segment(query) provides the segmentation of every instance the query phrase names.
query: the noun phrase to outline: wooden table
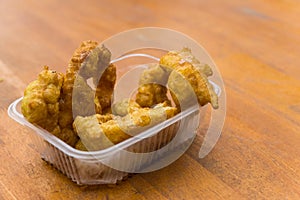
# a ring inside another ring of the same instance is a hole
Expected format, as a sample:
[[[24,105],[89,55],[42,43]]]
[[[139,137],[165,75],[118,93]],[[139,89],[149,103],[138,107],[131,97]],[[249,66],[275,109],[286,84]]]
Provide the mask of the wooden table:
[[[193,0],[177,1],[124,1],[120,0],[106,1],[64,1],[36,0],[20,1],[1,0],[0,5],[0,120],[0,199],[300,199],[300,31],[300,1],[285,0],[281,1],[261,0],[246,1],[238,0],[224,1],[220,0],[202,1]],[[53,69],[63,72],[74,49],[85,39],[101,41],[114,34],[128,29],[145,26],[156,26],[174,29],[189,35],[205,47],[216,63],[223,77],[227,95],[227,115],[221,138],[211,153],[203,159],[197,158],[198,147],[194,144],[181,158],[166,168],[154,172],[136,175],[113,187],[103,185],[90,187],[86,186],[78,186],[41,159],[38,153],[34,150],[30,130],[26,129],[8,117],[7,108],[12,101],[21,96],[27,84],[36,78],[43,65],[47,64]]]

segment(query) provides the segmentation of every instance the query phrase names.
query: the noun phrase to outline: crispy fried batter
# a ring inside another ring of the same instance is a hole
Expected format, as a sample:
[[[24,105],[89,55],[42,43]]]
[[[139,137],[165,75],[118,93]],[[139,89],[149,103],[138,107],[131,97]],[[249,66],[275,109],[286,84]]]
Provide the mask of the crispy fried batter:
[[[66,79],[63,84],[63,92],[61,97],[60,106],[61,111],[59,119],[59,123],[62,129],[66,133],[72,133],[73,129],[72,126],[73,120],[77,115],[86,116],[98,113],[102,113],[104,108],[105,109],[110,106],[111,97],[116,78],[116,69],[114,65],[111,65],[107,68],[109,64],[111,54],[108,49],[103,46],[99,47],[97,42],[91,41],[85,41],[75,50],[66,72]],[[95,92],[88,83],[88,79],[91,79],[97,87]]]
[[[56,71],[49,70],[48,66],[45,66],[42,72],[38,75],[38,79],[30,83],[25,90],[24,97],[22,101],[21,110],[25,118],[30,122],[36,124],[54,134],[57,135],[60,133],[60,128],[58,125],[59,103],[58,103],[60,95],[62,85],[63,81],[63,74],[55,72]]]
[[[136,101],[140,106],[145,107],[150,107],[154,105],[165,101],[170,102],[167,96],[167,88],[164,86],[152,83],[148,84],[141,85],[138,89],[138,92],[136,96]]]
[[[115,83],[116,81],[116,66],[112,64],[110,64],[106,70],[104,72],[101,77],[96,90],[96,99],[99,103],[101,105],[102,111],[103,114],[111,112],[110,110],[112,97],[113,92]],[[99,113],[101,112],[96,112]]]
[[[39,74],[38,79],[29,84],[24,93],[24,97],[22,101],[21,109],[24,116],[29,122],[36,124],[50,132],[59,138],[67,143],[72,146],[76,143],[78,139],[76,135],[73,131],[66,129],[62,129],[59,125],[59,116],[60,112],[59,105],[59,101],[61,94],[61,90],[64,78],[63,74],[53,71],[49,70],[47,66],[45,66],[43,71]]]
[[[188,62],[185,62],[179,65],[178,65],[176,69],[172,71],[168,80],[168,87],[172,92],[171,94],[176,105],[179,108],[183,106],[188,106],[191,104],[193,96],[197,98],[199,104],[202,106],[210,102],[213,108],[218,108],[218,98],[207,78],[205,74],[201,71]]]
[[[156,104],[161,103],[167,101],[170,105],[170,101],[167,96],[167,89],[165,86],[167,82],[168,77],[171,71],[171,69],[167,67],[160,66],[159,64],[154,64],[149,66],[149,68],[144,70],[139,81],[139,85],[138,92],[136,96],[136,101],[140,106],[145,107],[150,107]]]
[[[154,64],[144,71],[140,79],[138,91],[135,101],[126,99],[113,105],[111,111],[111,100],[116,80],[116,67],[110,61],[111,54],[108,49],[103,46],[98,46],[98,42],[85,41],[75,51],[70,62],[65,75],[49,70],[47,65],[39,75],[38,79],[29,84],[24,93],[21,109],[27,120],[42,127],[72,146],[80,150],[100,150],[121,142],[177,114],[182,109],[182,105],[189,105],[193,102],[192,98],[202,106],[208,103],[214,108],[218,108],[218,98],[207,78],[212,72],[209,66],[199,62],[191,53],[191,49],[185,48],[180,51],[170,51],[160,59],[159,64]],[[167,86],[171,91],[172,98],[177,107],[170,107],[171,103],[167,96]]]
[[[141,106],[133,100],[131,99],[123,99],[122,101],[116,102],[112,105],[112,114],[119,116],[124,116],[126,115],[133,110],[135,110],[141,108]]]
[[[77,143],[75,144],[75,148],[82,151],[88,151],[81,140],[79,139]]]
[[[75,51],[70,61],[65,75],[51,71],[46,67],[37,80],[29,85],[25,92],[22,109],[23,114],[29,121],[39,125],[52,133],[72,146],[76,144],[78,138],[72,128],[73,118],[78,115],[85,116],[92,115],[96,113],[102,113],[104,109],[109,111],[110,105],[111,97],[116,79],[116,69],[114,65],[109,65],[111,54],[108,49],[103,46],[99,47],[97,42],[91,41],[85,41]],[[91,78],[96,87],[95,91],[87,82]]]
[[[166,103],[161,103],[163,104],[159,104],[153,108],[139,108],[129,109],[130,111],[126,116],[122,117],[118,116],[113,119],[103,123],[98,123],[99,116],[95,115],[87,117],[83,117],[79,116],[75,118],[74,125],[75,129],[80,137],[84,145],[90,150],[98,150],[103,149],[123,141],[139,133],[144,130],[169,118],[174,116],[177,112],[177,109],[173,107],[168,107]]]
[[[213,89],[210,83],[208,82],[207,77],[213,74],[212,70],[209,65],[202,63],[198,60],[192,54],[190,48],[184,48],[180,51],[171,51],[166,54],[160,58],[160,65],[168,67],[174,70],[170,74],[168,81],[168,86],[171,91],[172,97],[177,107],[180,108],[180,103],[185,106],[193,103],[192,98],[193,96],[197,98],[198,102],[202,106],[209,102],[212,104],[213,108],[218,108],[218,98]]]
[[[68,67],[66,71],[65,79],[62,88],[62,93],[60,103],[60,110],[61,110],[59,118],[59,124],[62,129],[69,129],[69,130],[73,131],[72,126],[73,121],[72,104],[72,98],[73,88],[75,80],[77,77],[79,70],[82,65],[83,62],[89,54],[98,44],[97,42],[91,41],[84,41],[80,46],[80,47],[76,49],[69,63]],[[70,131],[66,130],[66,133]],[[100,109],[102,108],[97,108]]]
[[[187,62],[191,63],[193,66],[207,76],[212,75],[212,71],[210,67],[206,64],[202,63],[193,56],[189,48],[184,48],[180,51],[170,51],[166,54],[160,58],[159,65],[152,66],[145,70],[141,77],[140,81],[138,91],[136,98],[137,103],[143,107],[150,107],[154,105],[165,101],[169,101],[167,97],[167,90],[165,86],[171,71],[181,66],[182,63]]]
[[[94,102],[97,107],[96,108],[97,113],[104,113],[109,112],[111,104],[111,99],[116,79],[116,65],[110,64],[111,53],[106,47],[102,45],[103,46],[98,46],[93,49],[88,57],[84,61],[80,70],[79,74],[86,80],[92,78],[94,86],[96,86],[96,92]]]
[[[211,76],[213,74],[212,70],[209,65],[202,63],[197,59],[196,59],[194,55],[192,54],[191,49],[187,48],[184,48],[180,51],[170,51],[165,55],[160,58],[160,62],[159,63],[164,66],[168,66],[170,68],[174,69],[178,67],[181,64],[185,62],[188,62],[192,64],[195,68],[199,70],[207,76]]]
[[[80,75],[78,74],[76,79],[75,79],[73,87],[72,102],[72,114],[74,118],[78,115],[83,116],[87,116],[95,114],[95,104],[94,100],[95,92]]]
[[[82,143],[88,150],[93,151],[107,148],[108,147],[113,145],[114,144],[110,141],[108,139],[103,133],[103,132],[97,118],[97,114],[95,115],[89,116],[87,117],[77,116],[74,121],[73,125],[76,132],[79,136]]]

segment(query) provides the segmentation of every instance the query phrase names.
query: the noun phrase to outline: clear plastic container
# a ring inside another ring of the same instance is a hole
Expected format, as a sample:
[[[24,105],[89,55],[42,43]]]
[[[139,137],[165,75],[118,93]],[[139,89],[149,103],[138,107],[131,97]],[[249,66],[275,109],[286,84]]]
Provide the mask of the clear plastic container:
[[[9,116],[19,123],[32,129],[34,133],[31,137],[34,139],[42,158],[50,163],[77,184],[112,184],[125,178],[130,173],[140,173],[147,172],[159,169],[171,163],[181,156],[188,148],[196,135],[196,131],[199,125],[200,113],[199,106],[194,106],[161,123],[146,130],[134,137],[132,137],[118,144],[102,150],[89,152],[81,151],[71,147],[50,133],[28,122],[23,116],[20,111],[21,97],[13,102],[8,109]],[[225,117],[225,93],[221,77],[213,62],[203,48],[190,38],[180,33],[168,29],[154,28],[142,28],[123,32],[112,37],[102,43],[112,52],[112,62],[116,63],[118,70],[118,82],[122,79],[126,82],[126,72],[133,70],[137,75],[135,80],[130,80],[125,88],[136,87],[138,82],[139,74],[149,64],[157,61],[158,58],[170,50],[179,50],[185,47],[191,48],[194,55],[200,60],[212,66],[214,75],[210,81],[219,97],[219,109],[210,111],[211,119],[209,128],[199,152],[199,156],[203,157],[212,149],[220,135]],[[114,98],[117,99],[129,95],[121,91],[125,91],[123,83],[116,90]]]

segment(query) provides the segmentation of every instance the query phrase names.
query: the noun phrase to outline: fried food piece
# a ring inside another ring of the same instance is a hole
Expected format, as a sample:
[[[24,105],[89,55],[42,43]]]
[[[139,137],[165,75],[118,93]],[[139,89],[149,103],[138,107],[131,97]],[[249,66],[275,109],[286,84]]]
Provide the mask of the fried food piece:
[[[116,117],[112,120],[111,120],[106,123],[101,124],[101,127],[104,133],[109,139],[111,141],[115,144],[120,142],[132,136],[136,135],[141,132],[163,121],[172,117],[177,114],[177,108],[168,106],[166,102],[155,105],[153,108],[137,108],[129,109],[129,113],[123,117]]]
[[[95,114],[95,104],[94,99],[95,93],[93,90],[84,79],[78,74],[76,79],[75,79],[73,87],[72,104],[72,113],[73,117],[74,117],[78,115],[83,116],[89,116]]]
[[[91,41],[84,41],[80,46],[80,47],[76,49],[69,63],[68,67],[66,71],[65,79],[63,83],[62,89],[62,93],[60,103],[60,110],[61,110],[59,118],[59,124],[62,129],[69,129],[72,131],[73,116],[72,109],[72,100],[73,88],[75,80],[78,74],[80,68],[84,60],[89,54],[98,44],[97,42]],[[101,107],[97,109],[101,110]]]
[[[116,80],[116,65],[110,64],[111,53],[106,47],[102,45],[103,46],[98,46],[93,49],[88,56],[83,62],[79,74],[86,80],[92,78],[93,82],[96,87],[96,92],[94,101],[96,105],[100,106],[102,110],[97,110],[97,113],[102,113],[110,108],[111,104],[111,99],[114,87]]]
[[[100,124],[104,123],[113,119],[114,116],[111,114],[107,114],[103,115],[99,114],[96,114],[97,119]]]
[[[202,106],[210,102],[213,108],[218,108],[218,96],[214,91],[212,85],[208,81],[207,77],[203,72],[199,70],[190,63],[189,62],[185,62],[179,65],[178,65],[176,69],[172,71],[169,77],[168,82],[168,86],[171,91],[171,94],[175,103],[177,107],[182,109],[183,105],[186,108],[192,104],[196,103],[195,100],[193,102],[193,98],[196,98],[199,104]]]
[[[59,124],[64,133],[70,133],[74,132],[72,126],[74,118],[79,115],[82,116],[86,116],[98,113],[102,113],[104,109],[110,106],[111,97],[116,78],[116,69],[114,65],[109,65],[111,54],[107,48],[103,46],[98,46],[98,43],[93,41],[84,41],[75,51],[72,57],[66,72],[66,77],[62,87],[62,93],[60,103],[60,108],[61,110],[59,118]],[[97,86],[96,92],[88,83],[88,79],[92,79],[93,84]]]
[[[63,81],[63,74],[50,70],[48,66],[44,66],[44,69],[39,74],[37,80],[30,83],[24,91],[24,95],[21,106],[21,110],[24,116],[28,121],[41,127],[56,135],[60,133],[60,129],[58,125],[59,103],[58,104],[62,85]]]
[[[123,141],[139,133],[144,130],[165,120],[172,117],[177,113],[177,109],[174,107],[169,107],[166,103],[162,103],[157,105],[153,108],[147,108],[129,109],[130,111],[126,116],[122,117],[118,116],[113,119],[103,123],[98,124],[99,115],[95,115],[87,117],[83,117],[79,116],[75,118],[74,125],[75,129],[85,147],[91,151],[96,150],[104,149],[108,147]]]
[[[30,83],[24,91],[24,95],[21,106],[21,110],[25,118],[30,122],[38,125],[50,132],[58,132],[59,127],[57,127],[59,108],[58,102],[59,100],[61,87],[63,82],[63,75],[54,71],[50,70],[48,66],[44,66],[43,71],[38,75],[38,79]]]
[[[75,132],[74,133],[73,129],[68,128],[64,128],[60,130],[62,131],[57,135],[56,136],[67,143],[68,144],[73,147],[74,147],[74,146],[77,142],[79,138]]]
[[[70,130],[61,129],[58,122],[59,116],[59,101],[61,93],[61,90],[64,78],[63,74],[55,72],[56,71],[49,70],[48,66],[45,66],[43,71],[39,74],[38,79],[30,83],[25,90],[24,97],[22,101],[21,110],[24,116],[28,121],[41,127],[50,132],[59,138],[67,143],[72,146],[76,143],[78,139],[74,132],[68,131]]]
[[[98,101],[101,106],[102,110],[102,114],[110,113],[111,104],[112,96],[116,80],[116,66],[112,64],[110,64],[106,70],[103,73],[98,84],[96,91],[96,101]],[[101,112],[96,112],[99,113]]]
[[[141,106],[133,100],[131,99],[124,99],[121,101],[117,102],[112,105],[112,113],[115,115],[120,116],[124,116],[126,115],[133,110],[135,110],[141,108]]]
[[[88,151],[81,140],[79,139],[77,143],[75,145],[75,149],[77,149],[83,151]]]
[[[162,66],[166,66],[173,69],[177,68],[179,65],[185,62],[189,62],[190,63],[197,69],[207,76],[211,76],[213,74],[212,70],[209,65],[202,63],[197,59],[196,59],[194,55],[192,54],[191,49],[187,48],[184,48],[180,51],[170,51],[165,55],[160,58],[160,62],[159,62]]]
[[[106,136],[103,132],[99,123],[97,117],[98,114],[90,116],[87,117],[77,116],[74,121],[73,125],[75,130],[81,141],[84,147],[90,151],[101,150],[113,145],[113,144]]]
[[[158,84],[150,83],[151,84],[146,84],[142,85],[138,88],[138,92],[136,96],[136,101],[140,106],[145,107],[150,107],[154,105],[162,102],[167,101],[169,102],[169,100],[167,96],[167,88],[164,86]]]
[[[170,101],[167,96],[167,89],[165,86],[167,82],[169,74],[170,74],[171,70],[169,67],[164,67],[158,64],[154,64],[148,67],[148,69],[144,70],[139,81],[139,85],[138,92],[136,96],[136,101],[140,106],[145,107],[150,107],[156,104],[164,102],[168,102],[170,105]]]
[[[104,109],[109,111],[111,98],[116,78],[116,67],[113,65],[109,65],[111,54],[108,49],[103,46],[98,46],[98,43],[93,41],[85,41],[75,51],[70,61],[65,75],[51,71],[46,66],[40,74],[37,80],[30,84],[25,91],[24,98],[22,104],[22,111],[24,115],[29,121],[38,125],[52,133],[73,147],[77,143],[78,138],[72,127],[73,122],[73,118],[79,115],[85,116],[97,113],[102,113]],[[91,79],[95,87],[95,89],[88,84],[88,79]],[[101,120],[106,121],[112,118],[107,116]]]
[[[140,81],[138,91],[136,98],[137,103],[143,107],[150,107],[156,104],[161,102],[168,101],[167,94],[167,90],[165,86],[169,76],[172,71],[173,70],[181,66],[182,63],[187,62],[191,63],[193,66],[207,76],[212,75],[212,71],[209,65],[202,63],[193,56],[189,48],[184,48],[180,51],[170,51],[166,54],[160,58],[159,65],[155,65],[150,67],[149,69],[145,70],[141,77]]]
[[[207,76],[211,76],[213,74],[212,70],[209,65],[202,63],[193,56],[189,48],[184,48],[180,51],[171,51],[166,54],[160,58],[159,64],[163,66],[167,66],[173,70],[170,75],[168,81],[168,86],[171,91],[171,95],[178,109],[182,109],[181,106],[188,106],[195,103],[197,98],[198,103],[202,106],[209,102],[210,102],[213,108],[218,108],[218,98],[213,89],[211,85],[207,80]]]

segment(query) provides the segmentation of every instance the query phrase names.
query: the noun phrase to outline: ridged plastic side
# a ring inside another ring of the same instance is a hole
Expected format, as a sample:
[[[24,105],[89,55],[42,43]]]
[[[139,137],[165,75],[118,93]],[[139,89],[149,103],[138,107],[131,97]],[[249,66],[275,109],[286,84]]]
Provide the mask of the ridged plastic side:
[[[51,164],[60,171],[73,181],[79,184],[89,185],[100,184],[113,184],[127,177],[128,173],[116,170],[112,168],[105,165],[95,158],[94,160],[86,160],[75,158],[66,154],[45,140],[37,134],[33,134],[33,138],[43,159]],[[159,132],[155,135],[151,137],[144,139],[130,146],[125,150],[138,153],[151,152],[161,148],[170,142],[174,138],[179,126],[179,122],[170,126]],[[111,162],[115,162],[117,160],[130,168],[135,169],[146,167],[151,164],[157,161],[164,156],[164,154],[158,155],[151,157],[147,157],[147,159],[138,159],[134,162],[127,162],[127,158],[123,156],[117,150],[111,157],[110,155]],[[176,147],[173,145],[167,148],[165,152],[169,152]]]

